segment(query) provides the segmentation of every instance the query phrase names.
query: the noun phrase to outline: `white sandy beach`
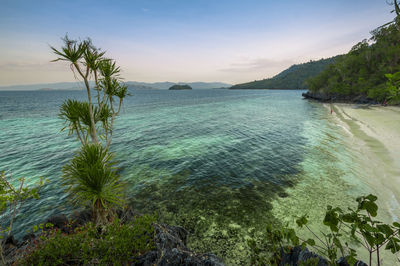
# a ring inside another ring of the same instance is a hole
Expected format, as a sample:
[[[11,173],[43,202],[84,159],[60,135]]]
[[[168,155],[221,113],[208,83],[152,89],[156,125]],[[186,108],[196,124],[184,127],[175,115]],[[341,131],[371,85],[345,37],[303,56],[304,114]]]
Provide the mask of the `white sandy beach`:
[[[378,196],[379,213],[377,218],[386,223],[390,223],[400,220],[400,107],[391,107],[345,104],[326,104],[329,113],[333,108],[333,117],[350,137],[345,140],[350,142],[350,147],[358,156],[357,160],[364,167],[361,171],[358,177],[362,183],[367,185],[372,193]],[[382,265],[399,265],[399,258],[388,251],[381,250]],[[357,252],[364,261],[367,261],[367,252],[360,247]]]
[[[400,108],[396,107],[371,106],[363,105],[339,104],[334,104],[332,107],[334,111],[333,115],[338,118],[338,123],[351,135],[352,147],[358,151],[365,167],[365,171],[369,173],[364,177],[360,177],[371,189],[379,198],[379,205],[384,212],[382,218],[388,222],[400,219]],[[329,104],[327,108],[331,108]]]

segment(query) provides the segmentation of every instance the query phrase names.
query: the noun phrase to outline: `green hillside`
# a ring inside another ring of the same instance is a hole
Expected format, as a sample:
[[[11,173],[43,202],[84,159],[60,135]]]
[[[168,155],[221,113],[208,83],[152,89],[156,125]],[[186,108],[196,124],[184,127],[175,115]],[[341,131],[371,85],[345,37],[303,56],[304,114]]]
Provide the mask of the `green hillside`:
[[[271,78],[257,81],[239,84],[233,86],[229,89],[307,89],[306,80],[319,74],[329,65],[335,62],[340,56],[337,56],[326,59],[322,59],[317,61],[311,61],[306,63],[293,65],[275,76]]]

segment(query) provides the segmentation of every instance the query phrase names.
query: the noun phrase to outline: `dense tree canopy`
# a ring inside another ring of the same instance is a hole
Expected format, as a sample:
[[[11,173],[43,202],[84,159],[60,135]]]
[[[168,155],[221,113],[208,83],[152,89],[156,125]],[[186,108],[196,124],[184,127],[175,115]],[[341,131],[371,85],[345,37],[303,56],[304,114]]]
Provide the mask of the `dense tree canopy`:
[[[398,92],[398,86],[400,75],[394,74],[400,71],[400,37],[399,24],[396,20],[383,27],[378,28],[371,32],[372,36],[369,40],[364,40],[355,45],[347,55],[341,57],[333,64],[316,77],[310,78],[307,82],[310,91],[340,96],[357,96],[362,95],[380,101],[390,101],[395,104],[399,101]]]

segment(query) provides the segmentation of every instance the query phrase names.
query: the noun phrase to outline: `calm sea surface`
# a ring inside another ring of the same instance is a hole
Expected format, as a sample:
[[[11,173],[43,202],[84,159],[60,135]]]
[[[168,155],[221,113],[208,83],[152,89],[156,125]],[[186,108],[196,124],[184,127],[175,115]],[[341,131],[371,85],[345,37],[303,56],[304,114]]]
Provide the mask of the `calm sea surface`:
[[[301,91],[243,91],[221,90],[167,91],[154,90],[148,91],[132,91],[133,95],[126,100],[122,113],[116,122],[112,150],[116,155],[123,179],[129,184],[127,196],[133,207],[140,212],[158,212],[162,221],[183,226],[191,233],[188,245],[202,251],[212,251],[232,264],[244,263],[248,251],[244,240],[254,231],[262,229],[266,222],[293,222],[293,217],[307,211],[312,218],[321,216],[327,204],[350,205],[354,196],[369,189],[358,182],[356,177],[362,173],[354,155],[346,146],[344,133],[333,121],[328,112],[322,105],[301,99]],[[68,198],[60,184],[61,169],[72,157],[78,146],[77,140],[61,130],[65,124],[57,117],[60,104],[68,98],[85,100],[85,93],[81,91],[27,91],[21,92],[0,92],[0,169],[12,174],[13,178],[26,177],[32,185],[42,177],[49,180],[41,194],[41,199],[28,201],[17,218],[14,233],[20,237],[35,224],[41,223],[50,215],[60,213],[70,213],[74,208],[68,204]]]

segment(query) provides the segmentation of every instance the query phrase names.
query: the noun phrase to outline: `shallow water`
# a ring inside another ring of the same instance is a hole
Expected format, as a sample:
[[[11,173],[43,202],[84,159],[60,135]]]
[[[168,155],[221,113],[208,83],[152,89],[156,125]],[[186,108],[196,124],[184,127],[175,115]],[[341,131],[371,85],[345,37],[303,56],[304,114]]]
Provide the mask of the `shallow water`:
[[[353,205],[354,197],[371,190],[357,177],[365,174],[355,152],[346,144],[346,132],[336,124],[325,108],[320,104],[302,100],[300,91],[261,91],[218,90],[168,91],[147,91],[134,91],[125,103],[122,113],[116,122],[112,150],[116,155],[123,178],[129,185],[127,196],[134,208],[142,212],[158,212],[162,221],[183,226],[190,232],[189,246],[204,252],[211,251],[224,258],[228,264],[244,264],[248,255],[245,240],[253,229],[261,230],[267,222],[290,222],[307,211],[314,222],[320,219],[327,204],[345,206]],[[15,233],[18,237],[51,214],[71,212],[74,208],[66,203],[67,198],[59,181],[62,166],[70,160],[78,146],[77,140],[60,131],[64,123],[57,118],[59,105],[67,98],[84,99],[84,91],[37,91],[33,92],[0,92],[0,169],[8,171],[16,178],[24,176],[34,183],[42,176],[50,180],[42,191],[40,201],[28,201],[16,220]]]

